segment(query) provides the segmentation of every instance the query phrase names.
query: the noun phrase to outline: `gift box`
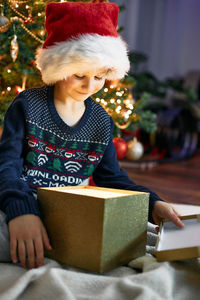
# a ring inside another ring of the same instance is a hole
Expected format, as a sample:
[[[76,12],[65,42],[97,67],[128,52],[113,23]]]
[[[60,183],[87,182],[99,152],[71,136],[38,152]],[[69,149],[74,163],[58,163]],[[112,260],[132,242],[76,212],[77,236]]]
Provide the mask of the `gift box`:
[[[200,257],[200,215],[190,215],[181,217],[180,218],[184,224],[184,228],[179,228],[173,223],[169,220],[165,220],[161,223],[156,244],[156,250],[155,254],[158,261],[171,261],[188,259]]]
[[[41,217],[47,230],[53,250],[44,252],[46,256],[59,262],[87,270],[102,273],[108,271],[121,265],[127,264],[130,260],[145,254],[148,214],[149,194],[142,192],[86,186],[77,186],[73,187],[40,188],[38,191],[38,201],[41,213]]]

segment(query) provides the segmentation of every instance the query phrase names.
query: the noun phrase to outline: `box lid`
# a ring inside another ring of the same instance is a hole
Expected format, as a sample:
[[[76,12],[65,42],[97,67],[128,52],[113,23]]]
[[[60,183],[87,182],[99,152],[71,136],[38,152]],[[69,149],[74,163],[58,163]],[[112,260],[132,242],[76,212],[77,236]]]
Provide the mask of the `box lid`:
[[[156,250],[155,254],[158,261],[167,261],[180,260],[198,257],[200,257],[200,215],[188,215],[180,218],[184,224],[184,228],[178,228],[174,223],[169,220],[164,220],[161,225],[158,236],[156,246]]]

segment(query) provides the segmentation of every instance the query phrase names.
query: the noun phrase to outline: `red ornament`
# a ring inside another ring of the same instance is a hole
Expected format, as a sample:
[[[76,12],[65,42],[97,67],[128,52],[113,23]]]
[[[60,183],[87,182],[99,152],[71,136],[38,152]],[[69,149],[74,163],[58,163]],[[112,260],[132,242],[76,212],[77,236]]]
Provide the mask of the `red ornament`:
[[[115,137],[114,139],[113,137],[113,143],[115,147],[117,154],[117,159],[121,159],[125,157],[127,153],[128,149],[128,147],[126,141],[122,138]]]
[[[17,95],[21,92],[22,92],[23,88],[22,90],[22,87],[16,85],[14,88],[15,92]]]

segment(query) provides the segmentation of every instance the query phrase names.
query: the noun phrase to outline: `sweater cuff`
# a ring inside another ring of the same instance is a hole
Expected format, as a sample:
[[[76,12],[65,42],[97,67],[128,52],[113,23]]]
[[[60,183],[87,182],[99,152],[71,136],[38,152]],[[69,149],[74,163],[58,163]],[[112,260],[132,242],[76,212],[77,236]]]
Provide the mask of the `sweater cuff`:
[[[38,207],[37,200],[35,199],[18,200],[16,198],[12,199],[10,197],[9,205],[5,208],[6,218],[7,223],[11,220],[19,216],[25,215],[28,214],[32,214],[38,216],[40,216],[39,208]]]
[[[152,214],[154,206],[157,201],[160,201],[164,202],[164,200],[162,200],[162,199],[158,197],[157,199],[152,199],[150,196],[149,204],[149,208],[148,221],[154,224],[155,224],[154,220],[153,219]]]
[[[151,200],[153,199],[149,200],[149,208],[148,217],[148,221],[154,224],[155,224],[155,223],[152,216],[153,209],[156,202],[156,200]],[[159,201],[158,199],[157,201]]]

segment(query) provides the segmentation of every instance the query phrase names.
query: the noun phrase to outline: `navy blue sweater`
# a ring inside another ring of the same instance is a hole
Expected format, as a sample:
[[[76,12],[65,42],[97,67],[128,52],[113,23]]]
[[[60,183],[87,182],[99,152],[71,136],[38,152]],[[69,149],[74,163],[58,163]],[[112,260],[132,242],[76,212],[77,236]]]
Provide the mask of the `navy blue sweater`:
[[[112,119],[100,105],[96,103],[90,98],[85,101],[86,107],[85,112],[79,123],[75,127],[70,127],[59,117],[54,104],[54,86],[44,86],[40,88],[28,89],[19,94],[10,106],[5,116],[4,127],[0,145],[0,208],[6,213],[8,221],[18,216],[26,214],[31,214],[40,215],[36,198],[32,195],[40,187],[72,186],[82,184],[91,174],[97,186],[147,192],[150,193],[149,212],[149,221],[152,221],[152,211],[155,201],[161,200],[157,195],[144,186],[137,185],[130,180],[126,172],[120,169],[116,156],[116,152],[112,140],[112,134],[113,124]]]

